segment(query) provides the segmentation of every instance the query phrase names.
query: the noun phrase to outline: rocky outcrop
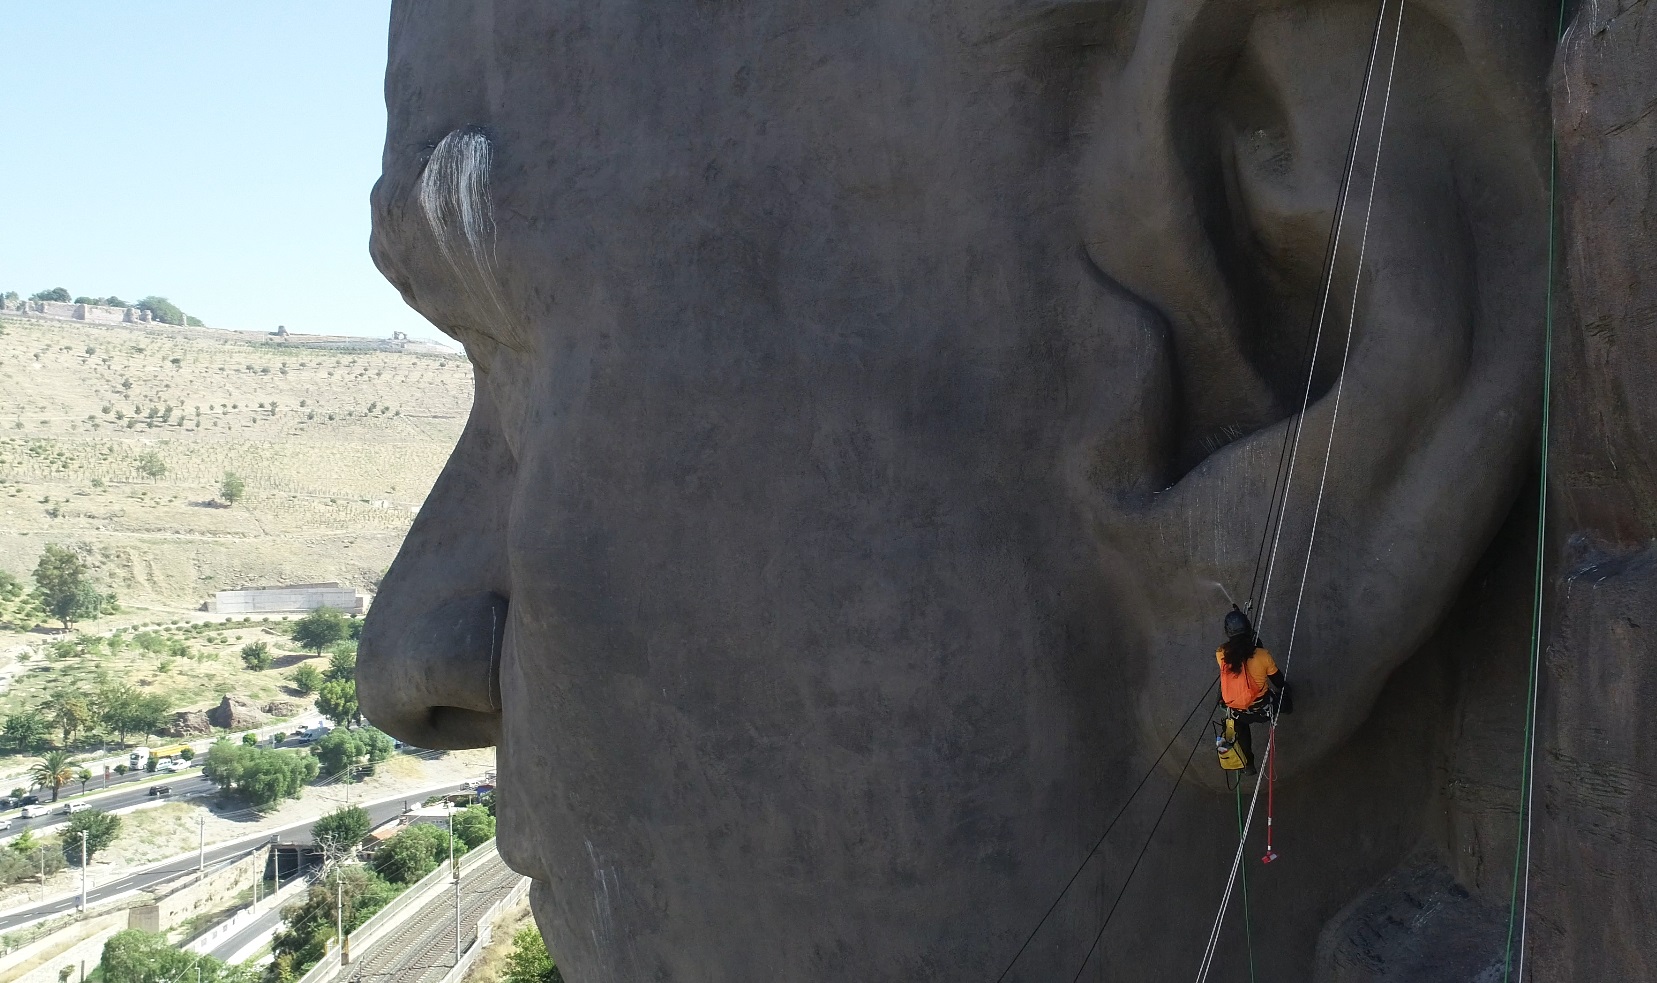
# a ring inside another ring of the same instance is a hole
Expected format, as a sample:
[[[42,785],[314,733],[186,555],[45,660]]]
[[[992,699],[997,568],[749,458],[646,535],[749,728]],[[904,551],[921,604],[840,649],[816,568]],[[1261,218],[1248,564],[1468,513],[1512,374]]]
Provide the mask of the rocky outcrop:
[[[209,719],[209,712],[197,710],[177,711],[163,732],[165,736],[180,738],[196,737],[211,734],[214,726]]]
[[[261,726],[269,722],[269,718],[258,706],[238,696],[225,695],[218,706],[207,711],[206,715],[212,726],[229,730],[241,730]]]
[[[274,719],[286,719],[298,715],[303,708],[300,704],[287,701],[272,701],[266,703],[260,708],[261,712]]]

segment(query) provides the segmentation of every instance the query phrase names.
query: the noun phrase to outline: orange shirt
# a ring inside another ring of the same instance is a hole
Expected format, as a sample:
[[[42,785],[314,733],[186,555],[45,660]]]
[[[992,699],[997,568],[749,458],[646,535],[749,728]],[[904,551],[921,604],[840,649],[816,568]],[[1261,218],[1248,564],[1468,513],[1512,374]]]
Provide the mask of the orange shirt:
[[[1262,697],[1267,689],[1267,678],[1279,671],[1268,649],[1257,647],[1240,672],[1233,674],[1226,670],[1223,646],[1216,651],[1216,658],[1220,668],[1221,699],[1229,707],[1239,710],[1246,710]]]

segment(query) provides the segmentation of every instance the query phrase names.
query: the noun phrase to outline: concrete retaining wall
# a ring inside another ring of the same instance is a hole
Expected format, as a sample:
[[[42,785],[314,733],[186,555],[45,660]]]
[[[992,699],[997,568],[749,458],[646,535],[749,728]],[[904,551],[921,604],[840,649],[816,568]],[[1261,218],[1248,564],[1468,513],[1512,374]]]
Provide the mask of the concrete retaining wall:
[[[355,589],[332,584],[319,584],[223,591],[218,592],[208,604],[208,612],[226,615],[245,615],[286,612],[308,612],[324,606],[330,607],[348,614],[362,614],[366,607],[364,599]]]

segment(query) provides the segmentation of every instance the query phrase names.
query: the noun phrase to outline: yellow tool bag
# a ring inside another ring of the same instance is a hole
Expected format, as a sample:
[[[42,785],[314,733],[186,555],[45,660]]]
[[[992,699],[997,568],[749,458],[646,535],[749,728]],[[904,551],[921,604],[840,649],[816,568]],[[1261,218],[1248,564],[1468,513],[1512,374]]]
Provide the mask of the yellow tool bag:
[[[1241,751],[1236,747],[1237,739],[1234,720],[1228,716],[1223,722],[1223,729],[1219,721],[1215,725],[1216,729],[1215,744],[1218,760],[1221,767],[1228,771],[1237,771],[1245,768],[1246,762]]]

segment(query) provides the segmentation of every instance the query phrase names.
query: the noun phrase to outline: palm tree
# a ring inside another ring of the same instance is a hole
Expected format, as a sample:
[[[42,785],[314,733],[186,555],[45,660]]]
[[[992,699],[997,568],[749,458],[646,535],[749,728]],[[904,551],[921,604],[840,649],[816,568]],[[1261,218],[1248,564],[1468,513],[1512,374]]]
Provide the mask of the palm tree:
[[[30,769],[30,778],[40,787],[50,786],[53,791],[53,803],[58,800],[60,787],[73,779],[75,772],[67,752],[59,750],[49,752]]]
[[[94,778],[93,774],[89,769],[82,767],[77,770],[75,774],[75,780],[79,782],[82,788],[82,794],[85,794],[87,784]]]

